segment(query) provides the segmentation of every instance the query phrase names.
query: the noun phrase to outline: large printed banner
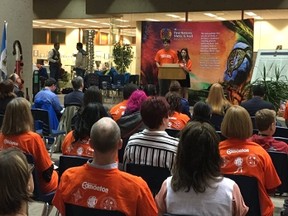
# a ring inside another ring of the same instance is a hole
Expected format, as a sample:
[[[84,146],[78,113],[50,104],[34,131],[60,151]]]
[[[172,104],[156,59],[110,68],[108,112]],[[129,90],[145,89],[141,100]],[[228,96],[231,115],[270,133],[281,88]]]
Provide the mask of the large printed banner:
[[[192,63],[192,74],[190,74],[191,86],[192,89],[206,89],[211,83],[218,82],[224,82],[236,89],[240,89],[251,76],[253,45],[253,32],[254,22],[252,18],[245,20],[225,21],[207,22],[142,22],[142,36],[141,59],[141,66],[142,80],[143,84],[148,83],[157,83],[157,68],[154,59],[157,51],[163,48],[162,39],[170,39],[171,43],[170,47],[176,51],[184,48],[188,48],[188,52]]]

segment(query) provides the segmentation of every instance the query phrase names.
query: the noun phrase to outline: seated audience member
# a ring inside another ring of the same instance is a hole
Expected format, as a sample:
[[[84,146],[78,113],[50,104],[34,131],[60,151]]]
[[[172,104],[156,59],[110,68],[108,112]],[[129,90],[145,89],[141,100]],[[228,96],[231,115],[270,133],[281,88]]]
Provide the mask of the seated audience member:
[[[210,88],[208,96],[206,100],[206,103],[209,104],[212,110],[212,115],[214,114],[224,116],[227,110],[228,110],[231,105],[229,101],[225,97],[222,85],[218,83],[214,83]]]
[[[58,184],[58,175],[54,168],[53,163],[45,147],[42,137],[33,131],[33,119],[30,108],[30,103],[24,98],[19,97],[14,99],[8,103],[4,118],[3,120],[2,131],[0,134],[0,149],[5,149],[13,147],[16,147],[20,149],[24,152],[32,155],[35,161],[35,167],[39,176],[40,186],[42,193],[47,193],[53,191],[57,188]]]
[[[13,91],[17,96],[18,97],[24,97],[24,93],[20,88],[23,84],[23,79],[22,81],[18,74],[14,73],[10,75],[9,78],[11,80],[12,80],[14,87]]]
[[[53,78],[48,78],[45,82],[45,88],[44,88],[35,95],[34,103],[34,107],[44,109],[49,111],[49,115],[52,116],[53,114],[53,110],[55,111],[54,116],[56,113],[57,118],[60,119],[62,114],[61,113],[61,112],[63,108],[61,105],[58,96],[53,92],[55,91],[57,87],[56,84],[57,84],[55,79]],[[53,125],[52,127],[53,129],[57,129],[58,125],[57,126]]]
[[[112,118],[116,121],[118,121],[124,113],[126,109],[128,100],[131,95],[134,91],[138,89],[137,85],[130,83],[128,84],[126,84],[123,88],[123,99],[125,99],[121,102],[112,107],[109,112]]]
[[[254,142],[247,140],[248,138],[252,136],[252,122],[248,112],[243,107],[236,105],[230,107],[224,117],[221,127],[221,133],[228,138],[224,141],[220,142],[219,146],[220,154],[224,162],[221,169],[222,173],[226,174],[243,175],[257,178],[258,183],[259,199],[261,211],[261,215],[273,215],[274,206],[267,192],[273,192],[281,183],[270,157],[266,151],[261,146]]]
[[[284,114],[283,118],[285,119],[285,123],[288,128],[288,102],[286,101],[285,107]]]
[[[147,98],[147,97],[144,91],[140,90],[137,90],[133,92],[129,98],[127,103],[127,107],[124,114],[117,122],[117,123],[120,128],[121,134],[121,138],[127,138],[133,134],[137,132],[142,131],[145,127],[141,117],[140,110],[141,106],[143,103]]]
[[[145,101],[143,103],[140,111],[143,122],[147,128],[142,131],[131,136],[130,137],[124,153],[124,169],[127,163],[143,164],[172,169],[177,149],[178,139],[173,137],[169,136],[165,130],[168,125],[169,104],[164,97],[159,97],[150,97]]]
[[[49,78],[47,71],[45,67],[43,67],[44,63],[44,60],[42,59],[37,59],[36,66],[38,69],[38,74],[41,86],[42,89],[45,85],[45,81]]]
[[[0,152],[0,180],[1,178],[0,191],[1,194],[0,199],[0,215],[14,216],[27,215],[28,209],[28,203],[33,193],[34,187],[33,179],[32,175],[33,167],[28,164],[25,156],[19,149],[15,148],[9,148]]]
[[[168,92],[165,97],[167,101],[170,106],[169,113],[169,119],[168,128],[179,130],[183,129],[187,123],[190,119],[188,116],[182,113],[181,112],[181,101],[180,103],[181,98],[179,94],[171,92]]]
[[[241,106],[245,108],[248,112],[250,116],[255,116],[255,115],[257,111],[265,108],[268,109],[275,110],[275,108],[273,104],[269,102],[264,100],[265,92],[264,86],[260,84],[256,85],[253,85],[252,87],[252,91],[253,97],[250,99],[241,103]]]
[[[190,122],[181,132],[180,139],[176,156],[175,163],[172,173],[172,177],[168,177],[163,183],[161,188],[155,199],[159,210],[159,214],[170,213],[180,215],[231,215],[244,216],[248,212],[248,208],[244,202],[238,185],[232,180],[222,176],[220,170],[222,162],[218,149],[219,139],[214,129],[209,123],[203,122]]]
[[[119,170],[116,160],[118,151],[122,146],[122,142],[119,128],[113,119],[104,117],[94,124],[91,130],[90,137],[90,144],[94,151],[93,160],[82,166],[71,168],[64,172],[61,178],[60,184],[53,201],[56,208],[60,211],[61,215],[65,215],[65,203],[68,203],[89,208],[115,210],[119,211],[128,216],[136,215],[139,216],[157,216],[157,208],[149,188],[143,179]]]
[[[156,96],[157,94],[157,92],[156,85],[152,84],[146,84],[148,85],[144,85],[143,90],[146,94],[148,96]]]
[[[191,120],[192,121],[206,122],[210,124],[211,124],[210,119],[211,119],[212,111],[210,105],[202,101],[198,101],[193,107],[193,114]]]
[[[89,143],[90,137],[90,131],[94,123],[96,122],[103,117],[108,117],[108,115],[104,108],[102,104],[98,103],[89,103],[84,109],[82,113],[80,114],[80,118],[78,122],[76,123],[75,130],[70,132],[66,135],[62,145],[62,154],[65,155],[72,155],[86,157],[93,157],[93,153],[94,151],[91,147]]]
[[[252,136],[250,140],[257,143],[262,146],[265,150],[274,150],[286,153],[288,154],[288,146],[285,142],[281,141],[279,141],[273,138],[273,134],[275,133],[276,127],[276,112],[273,110],[266,109],[262,109],[262,110],[257,111],[255,115],[255,121],[256,127],[259,131],[259,133]]]
[[[182,88],[179,82],[177,81],[171,81],[169,88],[169,92],[174,92],[178,93],[181,98],[181,110],[180,112],[187,115],[190,119],[191,115],[189,108],[189,103],[187,99],[182,97],[181,96],[181,92]]]
[[[64,96],[64,107],[75,105],[73,106],[80,106],[83,104],[83,100],[84,94],[82,91],[84,87],[84,82],[82,77],[80,76],[73,78],[73,80],[71,82],[73,87],[73,91]]]
[[[13,99],[18,96],[13,92],[14,86],[12,81],[8,79],[1,82],[0,83],[0,114],[4,114],[6,109],[7,104]]]

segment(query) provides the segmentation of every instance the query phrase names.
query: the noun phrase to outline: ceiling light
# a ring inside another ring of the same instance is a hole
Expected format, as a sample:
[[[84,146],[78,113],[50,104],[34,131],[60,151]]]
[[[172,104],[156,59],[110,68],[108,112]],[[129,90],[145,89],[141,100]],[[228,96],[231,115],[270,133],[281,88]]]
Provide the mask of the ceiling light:
[[[165,15],[171,17],[176,18],[182,18],[180,16],[172,14],[167,14]]]
[[[39,27],[39,25],[37,25],[33,24],[33,27]]]
[[[105,23],[101,23],[99,24],[105,25],[109,25],[109,26],[113,24],[109,23],[103,22]]]
[[[63,27],[70,28],[77,28],[79,27],[71,26],[65,26]]]
[[[262,20],[264,19],[260,16],[259,16],[252,17],[255,19]]]
[[[61,24],[51,23],[48,25],[57,26],[63,26]]]
[[[46,24],[46,22],[41,21],[37,21],[33,20],[33,23]]]
[[[58,22],[67,23],[71,23],[73,22],[62,20],[56,20]]]
[[[204,13],[204,15],[211,17],[215,17],[217,16],[211,13]]]
[[[150,18],[146,18],[145,20],[150,21],[161,21],[159,20]]]
[[[253,12],[245,12],[246,15],[253,17],[258,16]]]
[[[225,21],[226,19],[222,17],[214,17],[218,20]]]
[[[56,27],[50,26],[40,26],[43,28],[54,28]]]
[[[73,23],[74,25],[85,26],[86,26],[86,24],[80,23]]]
[[[85,19],[84,21],[95,23],[99,23],[99,21],[90,19]]]
[[[114,19],[120,22],[125,22],[125,23],[130,21],[128,20],[118,19]]]

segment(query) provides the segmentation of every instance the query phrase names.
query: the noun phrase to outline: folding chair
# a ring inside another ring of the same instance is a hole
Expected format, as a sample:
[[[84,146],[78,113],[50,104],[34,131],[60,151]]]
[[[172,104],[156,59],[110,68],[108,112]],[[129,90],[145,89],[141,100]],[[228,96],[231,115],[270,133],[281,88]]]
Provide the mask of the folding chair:
[[[32,173],[33,177],[34,185],[33,197],[31,198],[36,201],[43,202],[44,202],[44,206],[42,211],[42,215],[48,216],[51,211],[53,207],[53,205],[51,204],[54,197],[56,191],[53,191],[49,193],[45,194],[41,192],[40,188],[39,177],[36,169],[34,169]],[[31,164],[35,165],[35,162],[33,156],[24,152],[25,155],[29,164]]]
[[[123,90],[125,82],[125,78],[124,74],[115,74],[113,78],[113,82],[111,86],[111,91],[116,92],[115,96],[116,94],[119,98],[121,94],[119,93],[123,92]],[[113,93],[112,98],[113,102],[115,102],[114,99],[114,95]]]
[[[140,80],[140,75],[136,74],[138,75],[130,75],[129,79],[129,83],[132,83],[137,85],[138,86],[139,86]]]
[[[99,89],[101,90],[103,97],[103,99],[108,99],[109,95],[109,91],[110,91],[112,87],[111,88],[112,84],[112,80],[111,76],[107,75],[103,75],[99,76]]]
[[[179,138],[180,134],[180,130],[173,129],[169,128],[166,128],[165,130],[167,133],[169,135],[176,138]]]
[[[246,216],[260,216],[261,214],[260,206],[258,188],[258,182],[256,178],[242,175],[224,174],[224,176],[231,179],[235,181],[239,187],[245,203],[249,208],[249,210]]]
[[[51,150],[50,155],[51,158],[54,151],[54,146],[56,142],[56,139],[59,135],[67,133],[65,131],[61,130],[55,130],[51,128],[51,122],[50,124],[49,114],[47,110],[35,108],[32,108],[31,110],[33,118],[34,118],[34,125],[36,133],[37,133],[42,136],[47,149],[49,149]],[[51,146],[47,140],[51,139],[51,137],[54,141]]]
[[[127,172],[134,175],[142,177],[145,180],[149,187],[151,191],[154,196],[158,193],[161,187],[164,180],[171,175],[169,170],[168,168],[156,167],[148,165],[144,165],[128,163],[126,166],[126,172]]]
[[[82,216],[86,215],[93,216],[125,216],[125,214],[119,211],[114,210],[110,210],[98,209],[90,208],[86,207],[78,206],[71,204],[65,203],[65,207],[66,215],[71,216]]]
[[[277,188],[276,193],[280,193],[280,195],[284,193],[288,193],[288,155],[285,153],[273,151],[268,151],[268,153],[270,156],[272,160],[274,166],[281,181],[281,185]]]
[[[59,176],[60,179],[65,170],[67,170],[69,168],[83,165],[84,164],[90,159],[86,157],[75,156],[63,155],[62,154],[59,158],[59,166],[58,168]]]
[[[281,137],[288,138],[288,128],[286,127],[282,127],[276,126],[276,130],[273,136],[277,137]]]

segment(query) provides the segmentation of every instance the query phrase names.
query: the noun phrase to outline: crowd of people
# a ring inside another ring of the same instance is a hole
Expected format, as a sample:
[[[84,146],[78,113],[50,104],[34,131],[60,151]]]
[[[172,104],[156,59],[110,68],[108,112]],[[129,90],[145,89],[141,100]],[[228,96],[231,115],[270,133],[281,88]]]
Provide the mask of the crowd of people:
[[[62,154],[85,157],[90,159],[85,165],[69,169],[59,178],[41,136],[34,131],[31,104],[24,98],[16,94],[15,85],[12,80],[6,80],[0,83],[0,113],[4,115],[0,136],[0,176],[1,182],[0,215],[26,215],[28,210],[28,203],[31,199],[34,187],[31,175],[31,169],[24,154],[31,154],[34,158],[41,191],[45,193],[56,191],[52,204],[65,216],[65,203],[91,208],[120,211],[126,215],[160,215],[167,213],[182,215],[246,215],[249,209],[236,182],[224,176],[225,174],[244,175],[257,178],[261,216],[273,215],[274,206],[269,196],[281,183],[271,159],[267,151],[271,150],[288,153],[288,144],[276,140],[273,136],[276,129],[276,114],[275,107],[263,99],[264,94],[262,86],[254,85],[252,99],[235,106],[226,99],[223,88],[219,83],[214,83],[211,87],[206,101],[198,101],[190,114],[187,92],[191,62],[187,49],[183,48],[179,53],[179,57],[169,49],[170,41],[165,40],[163,49],[156,55],[157,67],[167,60],[160,59],[168,53],[174,62],[178,62],[186,73],[187,80],[172,81],[166,89],[166,81],[161,82],[161,96],[155,91],[142,90],[134,84],[126,84],[123,89],[123,100],[109,109],[104,105],[101,92],[97,86],[90,86],[84,93],[83,67],[78,66],[77,75],[71,82],[74,90],[64,97],[64,106],[62,106],[56,94],[57,82],[54,78],[47,78],[44,82],[44,88],[36,94],[33,107],[45,109],[55,113],[56,119],[61,121],[61,117],[70,118],[69,128],[61,145]],[[128,163],[167,168],[171,174],[163,183],[157,195],[153,197],[148,185],[143,179],[126,172]],[[52,71],[61,62],[58,45],[56,44],[50,54]],[[76,58],[84,57],[86,53],[81,44],[77,44],[78,52]],[[169,136],[167,129],[179,130],[179,137]],[[72,106],[79,107],[71,114],[64,114]],[[254,135],[252,118],[257,129],[258,133]],[[222,136],[217,135],[217,131],[221,131]]]

